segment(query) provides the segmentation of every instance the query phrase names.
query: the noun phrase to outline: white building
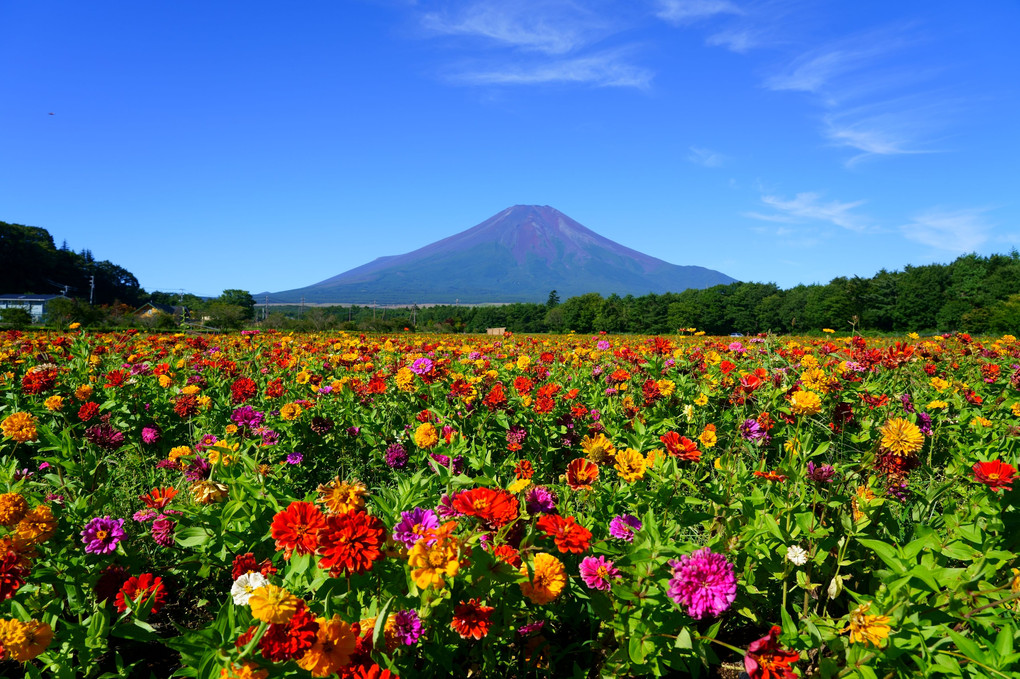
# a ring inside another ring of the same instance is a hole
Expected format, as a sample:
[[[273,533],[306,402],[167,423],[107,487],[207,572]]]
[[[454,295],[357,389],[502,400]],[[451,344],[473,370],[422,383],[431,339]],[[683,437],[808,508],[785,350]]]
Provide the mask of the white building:
[[[56,294],[46,295],[40,295],[24,294],[20,295],[12,294],[0,295],[0,310],[7,308],[22,308],[29,312],[33,322],[39,322],[42,318],[46,310],[48,304],[55,299],[68,299],[63,295]]]

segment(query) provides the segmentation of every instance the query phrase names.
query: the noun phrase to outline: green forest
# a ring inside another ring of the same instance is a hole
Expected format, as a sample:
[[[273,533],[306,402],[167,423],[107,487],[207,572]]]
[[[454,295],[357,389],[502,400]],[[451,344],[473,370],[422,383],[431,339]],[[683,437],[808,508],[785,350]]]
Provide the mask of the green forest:
[[[214,299],[164,292],[147,293],[129,271],[108,261],[96,261],[89,250],[76,252],[57,246],[46,229],[0,222],[0,294],[58,294],[67,285],[72,302],[57,305],[51,326],[74,320],[96,327],[149,325],[171,330],[183,324],[220,328],[255,326],[302,330],[400,330],[404,328],[437,332],[484,332],[487,328],[502,327],[514,332],[606,332],[665,334],[692,327],[710,334],[803,333],[829,328],[839,332],[889,333],[920,332],[1016,332],[1020,327],[1020,254],[1015,249],[1006,255],[964,255],[949,263],[906,267],[901,271],[880,271],[870,278],[838,277],[825,284],[800,285],[785,290],[772,283],[741,282],[674,293],[604,297],[594,292],[561,301],[554,289],[545,302],[482,306],[444,305],[417,308],[258,306],[248,291],[233,289]],[[177,317],[139,319],[130,313],[145,302],[188,309],[188,313]],[[95,276],[94,303],[89,305],[89,278]]]

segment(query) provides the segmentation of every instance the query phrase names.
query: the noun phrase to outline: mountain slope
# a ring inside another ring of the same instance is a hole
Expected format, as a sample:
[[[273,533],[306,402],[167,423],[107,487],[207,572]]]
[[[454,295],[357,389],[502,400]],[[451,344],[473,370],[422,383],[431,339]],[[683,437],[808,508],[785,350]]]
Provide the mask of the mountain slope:
[[[717,271],[695,266],[677,266],[622,246],[594,232],[549,206],[514,206],[467,230],[405,254],[383,257],[308,287],[268,294],[272,302],[297,302],[303,297],[306,302],[401,303],[466,303],[544,301],[550,291],[556,289],[562,299],[590,292],[643,295],[730,283],[735,280]]]

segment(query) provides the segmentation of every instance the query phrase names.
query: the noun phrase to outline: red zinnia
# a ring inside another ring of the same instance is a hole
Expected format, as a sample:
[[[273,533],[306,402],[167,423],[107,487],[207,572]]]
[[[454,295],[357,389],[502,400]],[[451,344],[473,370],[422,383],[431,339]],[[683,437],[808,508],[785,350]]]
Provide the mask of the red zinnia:
[[[178,397],[174,405],[174,411],[180,418],[187,418],[198,414],[198,402],[196,396],[189,394],[183,394]]]
[[[321,555],[319,563],[320,568],[329,569],[332,576],[336,577],[341,574],[362,573],[371,569],[374,562],[382,558],[381,548],[386,539],[386,529],[379,519],[370,515],[363,511],[351,511],[344,514],[332,514],[325,517],[326,524],[318,533],[318,550]]]
[[[99,413],[100,409],[99,404],[90,401],[83,404],[78,411],[78,417],[81,422],[86,422],[94,418]]]
[[[292,552],[296,550],[298,554],[311,554],[315,552],[318,546],[318,533],[326,524],[324,516],[317,506],[312,503],[297,501],[290,503],[286,510],[277,513],[274,517],[271,528],[271,535],[276,541],[276,550],[285,550],[285,559],[290,559]]]
[[[232,564],[232,579],[235,580],[247,573],[252,572],[258,572],[267,577],[277,572],[277,570],[267,558],[260,563],[256,562],[253,553],[249,552],[235,557]]]
[[[487,396],[483,400],[483,404],[490,410],[495,410],[505,408],[507,403],[507,399],[503,384],[497,382],[492,388]]]
[[[481,605],[476,598],[466,602],[461,602],[455,609],[451,626],[463,639],[472,638],[479,640],[487,635],[492,625],[490,618],[494,608]]]
[[[257,384],[251,378],[245,377],[239,377],[231,386],[232,401],[236,404],[243,403],[257,394],[258,388]]]
[[[701,454],[695,443],[686,437],[672,431],[660,437],[660,441],[665,445],[669,454],[675,457],[688,461],[696,462],[700,460]]]
[[[514,472],[517,479],[531,479],[534,474],[534,468],[530,461],[526,460],[519,460],[516,465]]]
[[[751,679],[796,679],[796,675],[789,665],[799,660],[799,653],[780,648],[777,639],[782,629],[778,626],[773,626],[765,637],[755,641],[750,644],[744,659],[745,669]]]
[[[377,663],[370,666],[360,665],[356,667],[351,675],[353,679],[399,679],[398,675],[394,674],[388,669],[382,669]]]
[[[553,537],[558,550],[562,553],[570,552],[580,554],[587,550],[590,546],[591,532],[576,522],[574,517],[564,517],[557,515],[547,514],[538,519],[537,526],[549,536]]]
[[[129,374],[121,370],[114,370],[109,372],[108,372],[105,378],[107,380],[103,387],[111,388],[115,388],[123,385]]]
[[[314,645],[319,628],[319,624],[314,614],[310,612],[304,602],[300,602],[294,616],[286,623],[270,624],[259,642],[259,647],[264,657],[273,662],[280,662],[301,657],[309,649]]]
[[[167,594],[161,578],[150,573],[144,573],[139,576],[132,576],[123,584],[115,599],[115,606],[118,612],[123,612],[128,609],[127,600],[145,602],[152,597],[151,614],[158,613],[166,600]]]
[[[15,593],[25,582],[25,577],[28,573],[28,569],[21,564],[21,560],[16,552],[12,550],[8,550],[0,560],[0,600],[5,600],[12,597]]]
[[[505,491],[482,487],[478,487],[458,494],[453,501],[453,509],[467,516],[475,516],[479,518],[490,526],[497,529],[509,523],[518,517],[519,505],[517,498]]]
[[[565,480],[568,486],[574,491],[590,489],[592,485],[598,477],[599,471],[598,465],[585,458],[577,458],[568,463]]]
[[[1010,491],[1016,473],[1016,469],[1000,460],[994,460],[986,462],[979,462],[973,465],[972,469],[976,480],[987,485],[993,490],[997,492],[1002,488]]]
[[[164,487],[162,488],[153,488],[149,493],[138,496],[149,508],[156,509],[162,509],[167,506],[178,493],[176,489],[172,487]]]
[[[518,570],[522,564],[522,559],[519,551],[512,546],[507,544],[503,544],[496,547],[493,551],[493,556],[498,560],[508,564]]]
[[[281,379],[274,379],[268,383],[264,394],[269,398],[277,398],[283,395],[284,391],[283,383]]]

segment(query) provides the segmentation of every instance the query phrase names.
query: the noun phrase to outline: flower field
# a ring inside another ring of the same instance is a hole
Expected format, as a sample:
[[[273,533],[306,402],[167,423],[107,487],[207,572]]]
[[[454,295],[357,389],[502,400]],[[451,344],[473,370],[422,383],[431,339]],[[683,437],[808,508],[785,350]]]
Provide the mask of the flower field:
[[[777,677],[1020,676],[1020,522],[1016,478],[1020,429],[1020,344],[1015,337],[913,336],[894,341],[827,335],[822,338],[586,335],[512,336],[305,334],[248,331],[229,335],[91,333],[71,328],[63,333],[0,333],[0,675],[184,677],[563,677],[634,676]]]

